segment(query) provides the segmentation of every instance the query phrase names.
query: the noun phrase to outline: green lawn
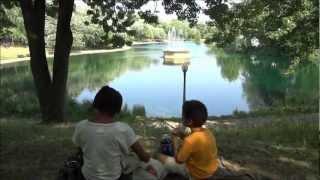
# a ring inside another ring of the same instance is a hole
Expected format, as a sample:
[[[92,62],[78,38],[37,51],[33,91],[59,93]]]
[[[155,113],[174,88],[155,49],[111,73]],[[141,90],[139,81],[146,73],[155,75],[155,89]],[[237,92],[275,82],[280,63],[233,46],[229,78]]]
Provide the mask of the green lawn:
[[[215,133],[219,150],[219,154],[223,156],[228,167],[234,170],[244,169],[262,177],[270,177],[266,179],[287,179],[291,178],[312,180],[318,178],[318,161],[319,157],[318,150],[318,131],[317,116],[302,116],[295,119],[289,117],[250,119],[240,119],[220,120],[213,125],[209,126]],[[73,124],[66,124],[44,125],[34,120],[10,118],[11,119],[0,119],[1,134],[1,153],[0,176],[4,179],[31,179],[52,180],[56,177],[58,170],[62,165],[64,160],[75,151],[75,146],[71,143],[71,138],[73,131]],[[156,151],[159,139],[163,133],[169,133],[168,129],[164,126],[153,126],[152,123],[145,123],[144,118],[134,120],[134,122],[128,121],[138,134],[144,137],[144,146],[151,152]],[[236,125],[238,122],[241,126]]]
[[[1,60],[12,59],[25,57],[29,57],[29,51],[28,47],[8,47],[0,46],[0,56]]]

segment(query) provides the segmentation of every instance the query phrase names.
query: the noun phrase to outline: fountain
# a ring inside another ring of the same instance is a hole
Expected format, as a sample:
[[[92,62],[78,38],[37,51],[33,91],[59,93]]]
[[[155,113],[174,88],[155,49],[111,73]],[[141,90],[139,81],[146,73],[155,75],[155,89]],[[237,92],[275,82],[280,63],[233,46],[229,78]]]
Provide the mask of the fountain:
[[[184,40],[182,34],[184,34],[180,31],[177,31],[174,27],[168,31],[168,36],[167,34],[168,42],[168,46],[167,50],[164,51],[164,56],[163,54],[164,60],[164,64],[170,64],[174,65],[183,64],[187,62],[189,62],[190,56],[189,51],[183,47],[183,44]]]

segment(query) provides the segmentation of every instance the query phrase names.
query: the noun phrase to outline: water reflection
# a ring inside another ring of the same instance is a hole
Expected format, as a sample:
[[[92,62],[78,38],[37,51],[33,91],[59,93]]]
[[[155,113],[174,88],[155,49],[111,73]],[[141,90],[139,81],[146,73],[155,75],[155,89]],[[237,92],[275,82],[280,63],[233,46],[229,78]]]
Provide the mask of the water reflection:
[[[98,90],[91,90],[87,88],[86,88],[82,90],[79,95],[74,98],[75,99],[77,103],[81,104],[85,102],[92,102],[94,99],[94,97]]]
[[[303,107],[310,107],[318,110],[319,88],[319,67],[315,64],[308,64],[302,65],[291,73],[287,74],[289,67],[288,59],[280,56],[246,55],[227,53],[215,48],[213,52],[217,55],[217,63],[221,68],[221,75],[230,81],[233,81],[240,76],[244,77],[243,86],[244,94],[251,110],[255,110],[268,107],[292,107],[296,108]]]
[[[124,74],[128,71],[139,71],[151,65],[153,61],[146,57],[133,52],[134,51],[129,51],[123,52],[104,54],[102,54],[79,56],[71,57],[70,71],[69,75],[68,88],[69,95],[73,97],[77,96],[84,90],[89,90],[92,92],[96,92],[98,88],[109,83],[118,77]],[[92,99],[90,96],[88,99]],[[89,93],[86,94],[89,96]]]
[[[120,90],[124,96],[127,104],[130,108],[135,104],[145,104],[147,115],[158,116],[180,116],[181,112],[182,98],[183,76],[181,66],[170,66],[161,64],[153,65],[138,72],[129,72],[109,83],[114,87]],[[212,115],[230,114],[236,109],[248,111],[248,106],[242,94],[242,83],[240,78],[230,83],[220,76],[220,69],[216,64],[214,54],[207,54],[208,48],[204,45],[199,45],[189,42],[185,44],[185,48],[190,51],[191,57],[191,64],[187,73],[186,95],[187,99],[198,99],[202,101],[208,106],[209,112]],[[153,45],[144,46],[144,55],[151,58],[152,57],[162,63],[162,53],[166,48],[166,46]],[[146,50],[150,47],[151,51]],[[154,50],[158,47],[157,51]]]
[[[166,47],[165,43],[156,45],[151,45],[137,46],[124,57],[124,64],[117,66],[120,57],[118,54],[114,59],[109,57],[94,58],[94,62],[99,64],[98,66],[93,64],[80,68],[72,68],[70,78],[70,84],[76,83],[70,86],[73,90],[68,90],[77,93],[75,96],[77,100],[92,100],[98,88],[107,83],[120,91],[124,97],[125,102],[129,108],[133,108],[135,104],[143,104],[146,108],[147,115],[152,116],[178,116],[181,114],[182,96],[182,88],[183,78],[180,66],[174,66],[162,65],[162,54]],[[193,43],[186,43],[186,48],[192,53],[192,64],[189,68],[187,75],[187,99],[199,99],[207,104],[210,114],[215,115],[229,114],[236,109],[245,111],[249,110],[246,102],[242,95],[241,79],[231,82],[226,81],[221,77],[219,68],[215,62],[215,56],[212,54],[207,54],[208,48],[204,45],[197,45]],[[87,59],[80,60],[76,65],[91,63],[92,59],[82,56]],[[132,63],[139,63],[144,66],[138,70],[134,70]],[[116,77],[111,80],[107,77],[111,76]],[[130,69],[122,70],[125,66]],[[80,70],[77,74],[75,69]],[[119,74],[114,74],[118,72],[123,72]],[[87,73],[84,71],[91,71]]]

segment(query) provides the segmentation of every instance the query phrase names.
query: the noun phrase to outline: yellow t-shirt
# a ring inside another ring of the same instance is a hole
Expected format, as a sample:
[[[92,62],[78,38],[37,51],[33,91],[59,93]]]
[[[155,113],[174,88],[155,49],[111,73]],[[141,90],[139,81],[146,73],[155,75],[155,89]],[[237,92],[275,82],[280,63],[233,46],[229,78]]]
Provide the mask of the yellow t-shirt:
[[[185,162],[188,170],[191,176],[195,179],[200,179],[207,178],[214,174],[218,166],[218,161],[216,141],[214,136],[207,128],[202,128],[198,131],[194,132],[185,138],[179,151],[177,155],[177,160],[181,162]]]

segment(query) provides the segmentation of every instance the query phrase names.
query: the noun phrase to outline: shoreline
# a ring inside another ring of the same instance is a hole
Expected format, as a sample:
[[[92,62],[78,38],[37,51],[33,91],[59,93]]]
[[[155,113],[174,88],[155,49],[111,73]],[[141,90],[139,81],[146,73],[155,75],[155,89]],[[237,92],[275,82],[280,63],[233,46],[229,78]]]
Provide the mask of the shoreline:
[[[152,42],[144,41],[142,42],[133,42],[132,46],[125,46],[121,48],[109,49],[97,49],[85,50],[81,50],[73,52],[70,53],[70,56],[75,56],[91,54],[97,54],[108,53],[126,51],[132,49],[133,46],[138,45],[158,44],[166,43],[164,42],[158,42],[154,41]],[[1,59],[0,57],[0,65],[10,64],[15,63],[29,61],[30,59],[30,57],[25,57],[21,58],[5,59]],[[47,59],[48,58],[51,58],[55,56],[52,54],[46,54]]]
[[[105,53],[118,52],[130,50],[133,47],[129,46],[124,46],[126,47],[111,49],[107,49],[89,50],[82,50],[70,53],[70,56],[75,56],[91,54],[100,54]],[[30,59],[30,57],[25,57],[23,58],[16,58],[12,59],[0,60],[0,64],[2,65],[16,63],[20,62],[29,61]],[[46,56],[47,58],[51,58],[55,56],[52,54],[47,54]]]
[[[159,42],[161,41],[157,42],[159,41],[143,41],[141,42],[133,42],[132,46],[137,45],[141,45],[156,44],[162,44],[167,43],[165,41]]]

